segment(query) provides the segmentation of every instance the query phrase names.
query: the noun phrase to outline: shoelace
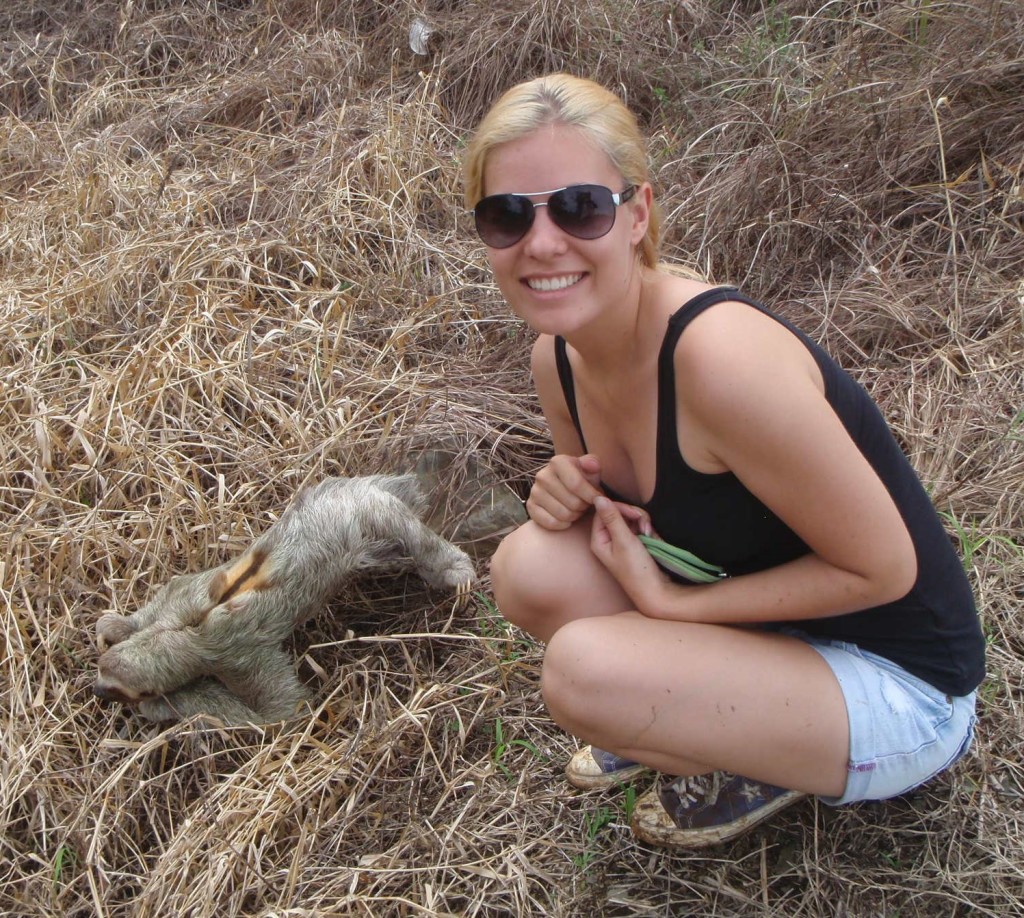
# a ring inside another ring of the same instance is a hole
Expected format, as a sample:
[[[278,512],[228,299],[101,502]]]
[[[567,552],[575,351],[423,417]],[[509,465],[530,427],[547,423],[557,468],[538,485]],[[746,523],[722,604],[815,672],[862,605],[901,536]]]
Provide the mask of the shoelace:
[[[684,776],[676,779],[670,786],[672,790],[680,799],[688,805],[698,805],[702,802],[712,806],[716,803],[726,777],[723,773],[717,771],[710,774],[691,776]]]

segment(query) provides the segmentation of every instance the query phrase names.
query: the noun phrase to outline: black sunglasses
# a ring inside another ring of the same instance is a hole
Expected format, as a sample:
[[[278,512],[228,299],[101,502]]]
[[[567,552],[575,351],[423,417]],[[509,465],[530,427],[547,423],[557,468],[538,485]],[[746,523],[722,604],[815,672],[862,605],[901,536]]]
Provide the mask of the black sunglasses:
[[[634,196],[638,186],[630,185],[618,194],[606,187],[592,184],[580,184],[549,191],[526,194],[497,194],[482,198],[474,208],[475,226],[480,237],[487,246],[500,249],[510,247],[518,242],[527,234],[534,222],[536,208],[546,206],[555,225],[573,237],[588,240],[600,238],[611,230],[615,222],[616,208]],[[551,195],[546,202],[534,203],[530,198],[543,195]]]

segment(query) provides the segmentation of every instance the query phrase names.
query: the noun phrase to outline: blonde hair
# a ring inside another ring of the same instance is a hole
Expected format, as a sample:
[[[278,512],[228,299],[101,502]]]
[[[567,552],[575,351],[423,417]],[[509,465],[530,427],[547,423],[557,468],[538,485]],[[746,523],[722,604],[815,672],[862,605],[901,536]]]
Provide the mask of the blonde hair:
[[[471,209],[485,194],[483,178],[487,156],[494,147],[526,136],[545,125],[560,124],[575,127],[605,153],[628,184],[640,185],[649,180],[646,143],[633,114],[617,96],[595,82],[562,73],[556,73],[521,83],[505,92],[482,119],[468,147],[463,164],[464,193],[466,206]],[[638,247],[642,264],[652,268],[657,266],[661,232],[661,216],[656,204],[652,209],[646,234]]]

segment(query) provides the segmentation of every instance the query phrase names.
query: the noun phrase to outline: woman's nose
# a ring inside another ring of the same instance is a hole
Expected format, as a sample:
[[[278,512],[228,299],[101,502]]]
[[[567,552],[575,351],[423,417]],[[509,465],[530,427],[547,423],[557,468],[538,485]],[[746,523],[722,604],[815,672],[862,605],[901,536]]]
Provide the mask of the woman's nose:
[[[525,238],[525,246],[527,253],[536,257],[549,257],[554,254],[562,254],[568,247],[567,234],[554,223],[549,214],[547,205],[535,206],[534,221]]]

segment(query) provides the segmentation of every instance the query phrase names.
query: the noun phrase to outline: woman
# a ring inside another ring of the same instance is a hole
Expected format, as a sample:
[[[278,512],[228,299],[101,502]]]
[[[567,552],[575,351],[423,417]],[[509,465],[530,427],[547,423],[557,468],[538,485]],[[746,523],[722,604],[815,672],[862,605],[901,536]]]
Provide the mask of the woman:
[[[638,801],[632,822],[637,837],[652,843],[697,847],[731,838],[809,793],[833,804],[902,794],[950,765],[966,751],[972,739],[976,688],[984,675],[983,640],[965,573],[925,492],[869,398],[816,344],[734,288],[714,288],[658,264],[659,219],[648,178],[645,148],[634,118],[617,97],[591,82],[559,74],[527,82],[508,91],[481,122],[465,161],[466,196],[498,284],[513,311],[538,333],[531,367],[556,454],[537,475],[527,505],[530,521],[505,539],[491,563],[494,594],[504,616],[547,644],[541,683],[554,721],[587,743],[566,768],[569,780],[580,787],[611,786],[648,768],[679,778]]]

